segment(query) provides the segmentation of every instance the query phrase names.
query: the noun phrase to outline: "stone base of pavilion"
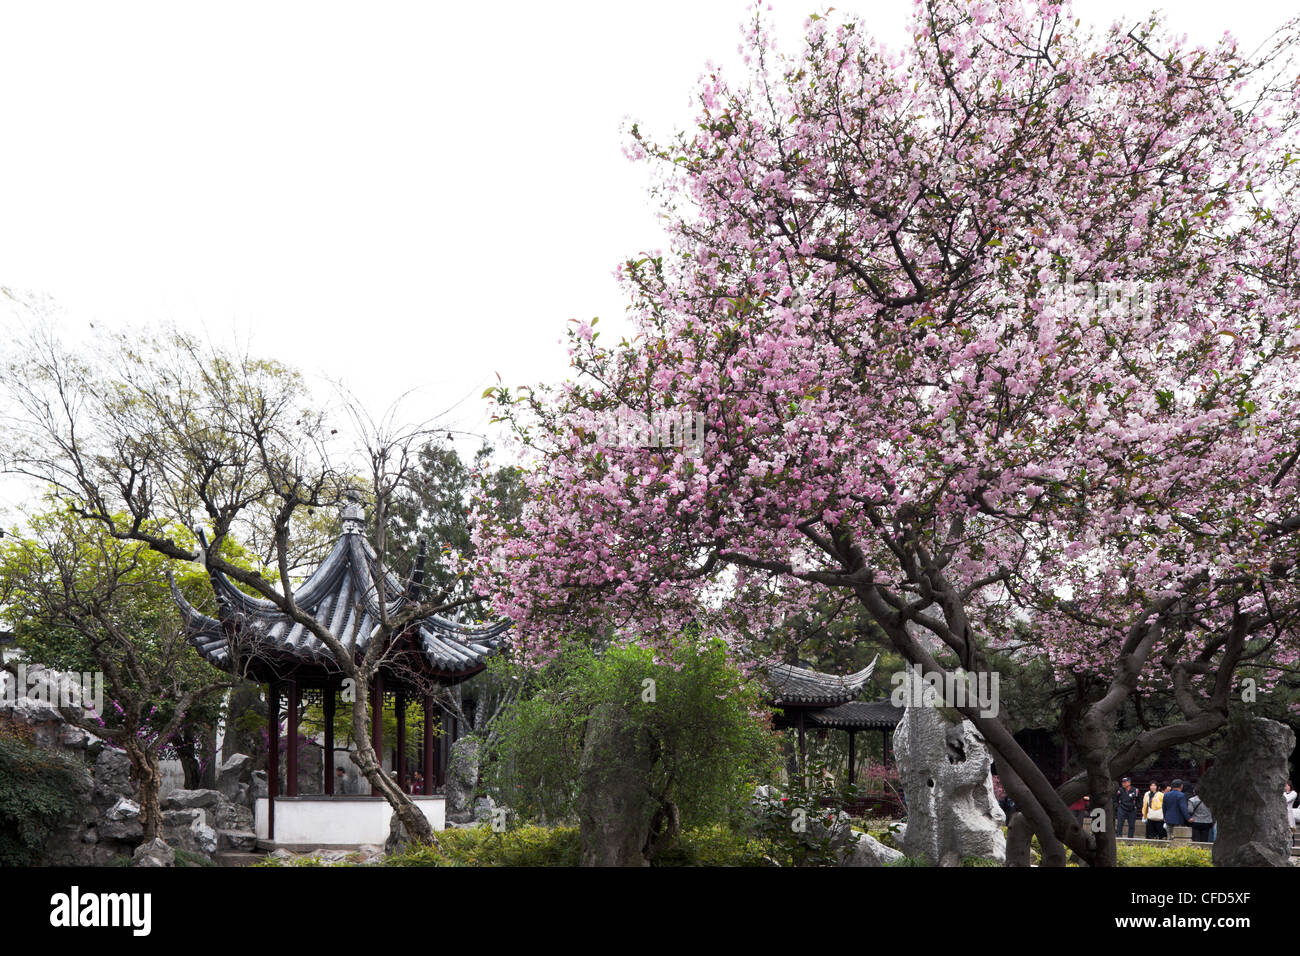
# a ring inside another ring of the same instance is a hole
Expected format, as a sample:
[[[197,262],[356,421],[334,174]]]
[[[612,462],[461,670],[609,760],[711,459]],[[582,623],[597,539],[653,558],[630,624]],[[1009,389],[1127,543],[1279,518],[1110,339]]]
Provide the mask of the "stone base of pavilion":
[[[389,836],[392,808],[384,797],[361,795],[276,796],[274,803],[274,839],[270,838],[268,798],[257,799],[254,810],[256,835],[260,845],[273,849],[306,850],[321,848],[354,848],[367,845],[383,845]],[[435,830],[445,829],[445,798],[441,796],[415,795],[410,797],[421,810]]]

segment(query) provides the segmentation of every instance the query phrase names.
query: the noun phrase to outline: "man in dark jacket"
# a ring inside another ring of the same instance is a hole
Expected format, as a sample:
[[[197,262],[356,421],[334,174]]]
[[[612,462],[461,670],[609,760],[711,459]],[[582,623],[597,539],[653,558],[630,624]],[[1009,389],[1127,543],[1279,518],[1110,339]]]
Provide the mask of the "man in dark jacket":
[[[1187,798],[1183,791],[1184,782],[1176,778],[1171,784],[1172,790],[1164,796],[1163,808],[1166,827],[1185,826],[1189,824],[1189,815],[1187,805]]]
[[[1127,820],[1127,837],[1133,838],[1138,810],[1138,794],[1133,788],[1129,777],[1123,777],[1120,788],[1116,793],[1114,799],[1117,824],[1116,836],[1124,836],[1124,825]]]

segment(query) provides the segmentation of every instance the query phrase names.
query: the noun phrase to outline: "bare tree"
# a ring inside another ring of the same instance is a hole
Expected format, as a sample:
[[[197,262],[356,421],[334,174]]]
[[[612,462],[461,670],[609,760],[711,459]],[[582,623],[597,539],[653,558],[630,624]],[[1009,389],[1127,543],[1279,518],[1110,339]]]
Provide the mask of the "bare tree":
[[[349,450],[296,372],[279,363],[223,350],[175,332],[137,345],[121,336],[105,339],[98,354],[112,356],[110,368],[70,352],[49,332],[35,332],[21,362],[11,363],[5,377],[15,414],[8,420],[3,470],[41,479],[74,514],[97,522],[114,539],[140,543],[173,561],[198,561],[270,603],[321,641],[356,689],[352,710],[355,763],[374,789],[388,800],[407,832],[422,843],[434,841],[431,825],[398,783],[386,775],[369,738],[371,682],[382,666],[414,676],[421,672],[402,663],[412,649],[407,629],[419,619],[480,600],[478,595],[451,600],[439,593],[413,600],[392,592],[386,561],[386,524],[393,498],[409,475],[415,447],[430,435],[430,427],[401,427],[392,411],[377,425],[353,399],[342,404],[360,447]],[[320,510],[340,507],[350,490],[369,498],[377,555],[371,580],[379,612],[374,633],[340,638],[295,602],[295,582],[301,530]],[[249,528],[258,528],[276,583],[223,557],[224,542],[250,538]],[[208,548],[195,547],[164,530],[176,525],[209,531]]]

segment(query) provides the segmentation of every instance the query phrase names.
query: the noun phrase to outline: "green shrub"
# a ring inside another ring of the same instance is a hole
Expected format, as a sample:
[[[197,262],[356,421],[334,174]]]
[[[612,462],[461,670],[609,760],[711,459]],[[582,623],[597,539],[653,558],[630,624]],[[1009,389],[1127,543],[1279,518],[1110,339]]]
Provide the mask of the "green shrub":
[[[678,844],[655,860],[654,866],[745,867],[770,866],[773,862],[765,843],[723,825],[714,825],[685,830]]]
[[[466,867],[501,866],[536,867],[577,866],[580,861],[580,836],[575,827],[522,826],[498,833],[485,826],[437,833],[438,845],[413,847],[387,858],[382,865],[405,867],[419,866]],[[654,862],[656,866],[690,866],[727,867],[768,865],[762,844],[721,825],[684,830],[680,842]],[[318,865],[320,861],[300,860],[294,865]]]
[[[583,789],[605,786],[604,769],[582,771],[589,719],[596,712],[616,713],[621,733],[634,753],[639,781],[661,810],[679,809],[681,828],[739,824],[757,782],[769,777],[777,766],[774,734],[756,716],[763,698],[756,683],[744,682],[722,643],[677,638],[669,661],[649,648],[629,643],[611,645],[600,652],[574,641],[536,675],[522,670],[513,674],[528,685],[528,696],[514,703],[497,719],[497,741],[485,760],[484,789],[522,820],[569,821],[576,818]],[[653,680],[654,697],[646,697],[648,680]]]
[[[24,727],[6,719],[0,722],[0,866],[40,865],[43,844],[61,816],[75,806],[79,778],[84,771],[71,759],[39,747],[31,742]]]
[[[498,833],[485,825],[469,829],[448,830],[437,833],[437,846],[418,846],[388,857],[383,863],[387,866],[577,866],[581,854],[577,828],[565,827],[549,828],[529,824]]]

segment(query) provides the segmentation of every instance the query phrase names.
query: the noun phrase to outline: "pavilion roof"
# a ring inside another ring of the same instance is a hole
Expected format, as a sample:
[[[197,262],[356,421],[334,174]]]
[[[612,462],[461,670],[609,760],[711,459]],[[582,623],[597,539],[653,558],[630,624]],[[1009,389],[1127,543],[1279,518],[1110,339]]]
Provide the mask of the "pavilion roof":
[[[408,590],[389,569],[379,575],[377,554],[361,530],[361,523],[345,511],[344,530],[327,557],[293,595],[298,607],[324,625],[338,641],[361,655],[378,629],[382,596],[376,582],[383,583],[382,603],[390,617],[401,613],[413,600]],[[289,617],[271,601],[248,595],[215,570],[209,574],[217,603],[218,617],[210,617],[193,608],[173,584],[172,593],[182,615],[187,635],[204,659],[226,671],[235,666],[229,640],[233,630],[247,640],[247,655],[280,663],[318,665],[330,671],[338,667],[328,647],[302,624]],[[479,671],[499,648],[512,623],[505,621],[471,627],[434,614],[413,621],[409,633],[432,671],[457,681]]]
[[[878,661],[878,656],[867,667],[849,675],[836,675],[774,661],[767,664],[768,683],[771,690],[773,704],[778,707],[787,705],[827,707],[847,702],[857,697],[868,682]]]
[[[815,710],[808,715],[809,725],[845,730],[892,730],[900,721],[904,711],[903,707],[894,705],[889,698],[876,701],[851,701],[824,709]]]

